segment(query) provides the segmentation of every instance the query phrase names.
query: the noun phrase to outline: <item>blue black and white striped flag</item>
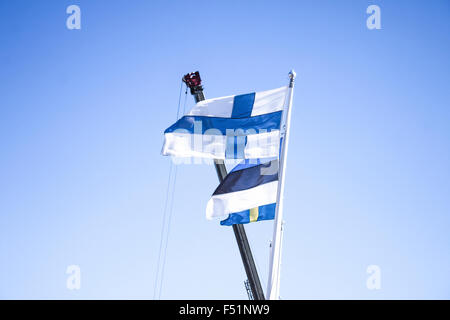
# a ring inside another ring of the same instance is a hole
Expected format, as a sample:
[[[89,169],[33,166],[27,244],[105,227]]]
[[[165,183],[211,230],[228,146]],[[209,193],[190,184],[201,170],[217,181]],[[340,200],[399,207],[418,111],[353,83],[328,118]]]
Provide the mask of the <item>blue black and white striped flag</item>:
[[[283,111],[287,102],[287,86],[277,89],[247,94],[230,96],[200,101],[186,114],[164,132],[165,139],[162,154],[179,157],[197,157],[215,159],[245,159],[268,158],[278,156],[280,136],[279,134]]]
[[[252,164],[247,161],[236,166],[225,178],[216,189],[207,205],[206,214],[208,219],[228,216],[226,220],[221,221],[221,225],[243,224],[257,221],[274,219],[276,206],[276,201],[278,181],[278,160],[274,160],[266,163],[256,163]]]

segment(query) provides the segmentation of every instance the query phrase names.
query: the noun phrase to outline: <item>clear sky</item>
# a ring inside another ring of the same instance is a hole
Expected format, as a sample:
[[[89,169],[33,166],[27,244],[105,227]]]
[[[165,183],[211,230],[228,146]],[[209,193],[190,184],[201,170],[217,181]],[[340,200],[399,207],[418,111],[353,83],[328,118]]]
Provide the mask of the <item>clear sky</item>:
[[[175,122],[181,75],[198,69],[203,76],[206,98],[266,90],[286,85],[291,67],[297,71],[286,182],[285,211],[286,228],[283,247],[281,295],[284,299],[332,299],[450,298],[450,127],[450,56],[450,1],[110,1],[96,0],[12,1],[0,0],[0,298],[58,298],[65,299],[122,298],[153,299],[153,294],[170,159],[160,155],[164,129]],[[162,292],[162,299],[247,299],[243,283],[246,278],[232,230],[205,219],[205,205],[218,183],[214,167],[209,165],[179,165]],[[268,244],[272,236],[272,222],[261,222],[246,226],[264,289],[267,282]],[[81,30],[66,29],[66,8],[73,3],[81,7]],[[66,288],[66,267],[77,264],[81,271],[81,289],[72,291]],[[368,30],[366,8],[373,3],[381,8],[381,30]],[[378,265],[381,271],[381,289],[369,290],[366,285],[369,265]],[[192,96],[187,96],[187,107],[193,106]]]

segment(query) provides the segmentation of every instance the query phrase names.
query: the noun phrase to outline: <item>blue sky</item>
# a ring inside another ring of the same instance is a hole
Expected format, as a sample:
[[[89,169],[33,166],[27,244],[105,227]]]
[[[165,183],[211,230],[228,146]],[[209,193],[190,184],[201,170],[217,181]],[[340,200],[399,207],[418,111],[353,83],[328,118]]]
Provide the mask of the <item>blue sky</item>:
[[[197,1],[195,5],[185,1],[0,1],[0,298],[63,299],[152,299],[170,159],[160,156],[164,129],[175,121],[181,75],[199,69],[203,77],[206,98],[271,89],[287,84],[287,73],[292,67],[297,71],[287,172],[285,202],[286,229],[283,247],[281,294],[283,299],[371,299],[450,298],[450,204],[449,141],[450,61],[449,57],[450,3],[446,1]],[[213,165],[179,165],[162,294],[162,299],[246,299],[244,272],[232,230],[205,219],[205,205],[218,183]],[[264,289],[267,281],[268,243],[272,235],[272,222],[262,222],[246,226]],[[66,29],[66,8],[73,3],[81,7],[81,30]],[[81,290],[66,289],[66,267],[75,264],[81,267]],[[381,30],[368,30],[366,8],[373,3],[381,6]],[[368,265],[378,265],[381,270],[381,290],[369,290],[366,285]],[[187,107],[193,106],[193,97],[187,96]]]

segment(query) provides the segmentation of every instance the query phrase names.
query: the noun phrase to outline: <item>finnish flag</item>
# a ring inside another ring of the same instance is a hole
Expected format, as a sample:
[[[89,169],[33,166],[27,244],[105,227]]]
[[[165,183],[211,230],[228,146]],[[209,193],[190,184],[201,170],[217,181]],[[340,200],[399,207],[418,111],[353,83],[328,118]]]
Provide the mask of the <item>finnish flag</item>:
[[[225,178],[219,185],[208,202],[205,216],[209,219],[229,216],[226,220],[221,221],[222,225],[242,224],[257,221],[274,219],[275,213],[278,182],[278,160],[273,160],[269,162],[252,164],[247,162],[235,167]]]
[[[288,87],[282,87],[277,89],[247,94],[222,97],[200,101],[186,114],[164,132],[164,142],[162,154],[177,157],[195,157],[215,159],[245,159],[268,158],[278,156],[280,137],[280,126],[282,119],[282,113],[287,103]]]

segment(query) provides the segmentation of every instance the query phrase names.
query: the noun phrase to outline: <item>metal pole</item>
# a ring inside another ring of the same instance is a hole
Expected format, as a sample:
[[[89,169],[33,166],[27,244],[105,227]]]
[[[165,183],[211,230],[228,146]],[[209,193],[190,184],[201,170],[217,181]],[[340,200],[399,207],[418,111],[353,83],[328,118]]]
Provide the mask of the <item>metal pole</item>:
[[[293,98],[294,83],[296,75],[295,71],[293,69],[289,74],[290,81],[289,86],[289,103],[286,112],[286,116],[282,146],[280,158],[279,175],[277,194],[277,199],[272,246],[271,249],[271,260],[269,266],[269,275],[267,293],[267,299],[274,300],[278,300],[279,298],[280,277],[281,259],[281,254],[283,219],[283,203],[284,185],[286,169],[286,162],[288,150],[289,136],[291,114],[291,110]]]
[[[264,294],[257,271],[257,269],[252,255],[251,250],[246,234],[244,226],[241,224],[235,224],[232,226],[244,266],[245,271],[255,300],[264,300],[265,298]],[[203,92],[203,88],[201,85],[201,80],[198,72],[187,74],[183,79],[191,90],[191,93],[194,97],[196,103],[205,100]],[[220,182],[223,181],[227,174],[227,170],[223,160],[214,159],[214,162],[216,171]],[[188,80],[193,76],[195,77],[195,81],[192,82]]]

